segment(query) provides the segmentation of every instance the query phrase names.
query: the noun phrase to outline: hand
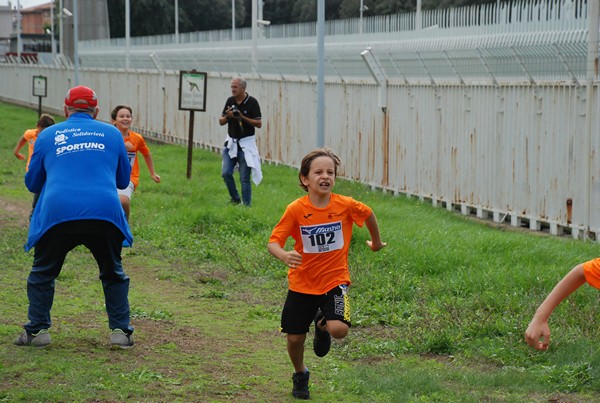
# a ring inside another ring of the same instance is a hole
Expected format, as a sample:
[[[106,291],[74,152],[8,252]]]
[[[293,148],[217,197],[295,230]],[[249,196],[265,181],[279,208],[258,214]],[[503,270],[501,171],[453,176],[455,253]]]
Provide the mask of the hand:
[[[376,243],[374,243],[370,240],[367,240],[366,242],[370,249],[374,252],[376,252],[387,246],[387,243],[382,242],[380,241]]]
[[[22,154],[20,153],[16,153],[13,155],[15,155],[17,159],[22,160],[26,159],[24,158],[26,157]]]
[[[301,265],[302,261],[302,256],[296,250],[286,251],[285,253],[282,260],[287,266],[293,269],[296,268]]]
[[[129,151],[133,148],[133,146],[131,142],[125,142],[126,150]]]
[[[537,350],[545,351],[548,349],[550,342],[550,331],[549,326],[547,321],[537,319],[534,317],[530,323],[525,333],[525,340],[528,345],[533,348]]]
[[[151,174],[151,178],[157,183],[160,183],[161,179],[159,175],[155,173],[153,174]]]

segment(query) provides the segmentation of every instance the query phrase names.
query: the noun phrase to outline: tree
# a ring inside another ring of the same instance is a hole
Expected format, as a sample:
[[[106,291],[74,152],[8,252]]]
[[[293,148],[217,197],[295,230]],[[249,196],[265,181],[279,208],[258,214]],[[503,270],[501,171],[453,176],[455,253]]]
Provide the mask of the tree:
[[[231,27],[231,0],[179,0],[179,32],[187,32],[226,29]],[[168,34],[175,32],[174,9],[174,0],[131,0],[131,36],[140,36]],[[275,24],[317,21],[317,0],[263,0],[263,17]],[[384,15],[416,11],[417,0],[364,0],[363,4],[369,7],[364,16]],[[325,20],[359,17],[360,0],[325,0]],[[109,12],[110,34],[112,38],[125,37],[125,0],[107,0]],[[454,7],[476,4],[494,3],[498,0],[422,0],[423,10]],[[236,14],[236,27],[251,27],[252,0],[235,0]]]
[[[231,27],[231,0],[199,0],[191,1],[179,0],[180,12],[180,20],[182,12],[187,18],[190,25],[182,26],[180,21],[180,32],[188,32],[212,30],[226,29]],[[236,23],[242,19],[246,13],[245,8],[242,2],[238,0],[236,3]]]
[[[131,36],[160,35],[174,32],[174,6],[173,1],[167,0],[136,0],[130,2],[130,12]],[[125,0],[107,0],[109,15],[110,34],[111,38],[121,37],[125,37]]]

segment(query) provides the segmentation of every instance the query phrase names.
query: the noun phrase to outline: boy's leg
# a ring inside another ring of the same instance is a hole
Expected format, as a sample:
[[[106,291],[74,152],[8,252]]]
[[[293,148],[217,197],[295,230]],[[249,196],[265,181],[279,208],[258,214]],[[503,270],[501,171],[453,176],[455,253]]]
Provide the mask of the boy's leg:
[[[333,338],[338,339],[342,339],[348,335],[349,329],[349,325],[339,320],[327,320],[324,326],[319,323],[319,329],[323,331],[327,331]]]
[[[121,204],[126,216],[127,220],[129,220],[131,199],[133,194],[134,189],[134,185],[131,181],[126,189],[117,189],[117,193],[118,193]]]
[[[330,345],[330,336],[337,339],[343,339],[348,333],[350,325],[350,304],[347,285],[343,284],[329,291],[322,302],[320,309],[321,315],[315,318],[315,338],[313,342],[313,346],[316,356],[323,357],[328,353]]]
[[[303,359],[304,351],[304,343],[306,338],[306,334],[287,334],[287,350],[291,361],[294,367],[295,372],[299,372],[304,371],[305,367]]]
[[[319,299],[312,295],[302,294],[288,290],[288,294],[283,308],[281,322],[281,331],[287,334],[287,350],[291,361],[294,367],[294,372],[292,376],[293,385],[292,394],[296,399],[308,399],[310,395],[309,388],[309,383],[310,373],[304,363],[304,343],[306,339],[306,334],[314,317],[317,307]]]

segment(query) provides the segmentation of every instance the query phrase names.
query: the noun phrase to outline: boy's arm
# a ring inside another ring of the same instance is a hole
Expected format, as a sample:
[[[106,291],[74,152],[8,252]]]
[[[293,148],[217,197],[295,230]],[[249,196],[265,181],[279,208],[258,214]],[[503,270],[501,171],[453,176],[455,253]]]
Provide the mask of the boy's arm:
[[[275,242],[268,243],[268,249],[271,254],[275,257],[283,262],[290,268],[296,268],[301,265],[302,261],[302,256],[294,249],[287,251],[281,247],[279,243]]]
[[[24,160],[25,158],[26,157],[22,154],[20,152],[21,149],[27,142],[23,136],[21,136],[13,152],[16,157],[20,160]]]
[[[525,333],[525,340],[528,345],[538,350],[547,350],[550,343],[550,331],[548,323],[549,318],[554,309],[566,298],[577,289],[586,282],[582,263],[579,264],[570,271],[553,289],[536,311]]]
[[[148,154],[143,156],[149,171],[151,177],[156,183],[160,183],[161,177],[155,172],[152,155],[149,151]]]
[[[372,214],[367,218],[365,222],[366,226],[369,231],[371,236],[371,240],[367,240],[366,242],[370,249],[375,252],[380,250],[386,246],[387,246],[387,243],[382,242],[378,225],[377,220],[374,213],[370,213]]]

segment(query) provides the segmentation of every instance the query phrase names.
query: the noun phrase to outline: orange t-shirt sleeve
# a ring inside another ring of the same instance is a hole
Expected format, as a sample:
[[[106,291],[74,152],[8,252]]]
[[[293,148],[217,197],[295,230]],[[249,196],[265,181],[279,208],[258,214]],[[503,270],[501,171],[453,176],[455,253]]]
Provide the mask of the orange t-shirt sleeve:
[[[294,226],[294,221],[289,204],[277,225],[274,228],[269,239],[269,243],[278,243],[282,247],[284,247],[286,243],[288,238],[292,235],[292,230]]]
[[[139,161],[137,157],[138,152],[142,154],[143,156],[147,156],[150,152],[150,150],[142,136],[138,133],[130,131],[129,134],[129,141],[132,145],[132,149],[127,152],[132,153],[136,154],[135,160],[132,166],[131,173],[131,180],[134,184],[136,189],[139,184],[140,170],[139,165]]]
[[[600,289],[600,258],[597,258],[584,263],[583,266],[585,278],[588,284],[589,284],[595,288]]]
[[[27,141],[28,147],[28,155],[26,163],[26,170],[28,170],[29,165],[34,149],[34,144],[37,138],[38,134],[38,130],[36,129],[29,129],[24,132],[23,139]]]

